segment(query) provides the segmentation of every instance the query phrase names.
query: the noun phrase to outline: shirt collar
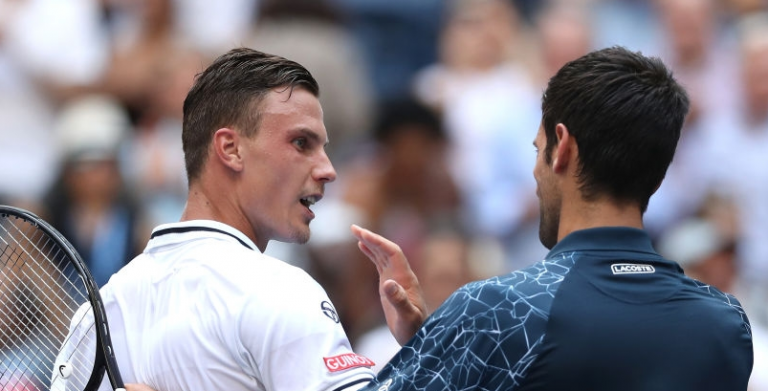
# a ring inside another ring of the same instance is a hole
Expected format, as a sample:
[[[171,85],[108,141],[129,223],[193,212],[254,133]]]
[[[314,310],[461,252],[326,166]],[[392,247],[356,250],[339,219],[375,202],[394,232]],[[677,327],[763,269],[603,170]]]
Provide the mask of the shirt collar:
[[[195,233],[202,234],[208,236],[212,234],[223,236],[235,241],[249,249],[260,252],[257,246],[244,234],[238,230],[226,224],[211,220],[193,220],[160,225],[152,231],[150,242],[157,241],[166,241],[180,234]]]
[[[574,251],[605,250],[611,251],[622,250],[626,250],[657,254],[652,244],[650,236],[643,230],[637,228],[627,227],[600,227],[580,230],[572,232],[555,245],[548,254],[547,259],[560,253]]]

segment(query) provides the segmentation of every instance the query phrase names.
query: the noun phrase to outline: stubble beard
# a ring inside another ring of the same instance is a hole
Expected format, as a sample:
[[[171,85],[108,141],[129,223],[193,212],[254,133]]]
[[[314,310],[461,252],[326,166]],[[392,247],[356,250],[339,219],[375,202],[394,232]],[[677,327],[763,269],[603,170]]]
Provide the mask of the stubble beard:
[[[307,226],[307,228],[303,230],[299,229],[294,230],[290,236],[290,243],[301,244],[305,244],[309,241],[310,237],[310,230]]]
[[[280,242],[294,244],[305,244],[309,241],[310,237],[310,229],[307,222],[307,225],[303,227],[292,226],[285,228],[281,231],[277,231],[275,236],[272,239]]]
[[[548,203],[541,199],[540,200],[540,214],[539,237],[541,242],[546,248],[551,250],[556,244],[558,240],[558,236],[560,215],[560,209],[556,205],[559,203],[552,202]]]
[[[309,224],[311,222],[307,221],[305,226],[300,227],[295,229],[293,233],[294,243],[301,244],[306,244],[309,240],[311,236],[311,230]]]

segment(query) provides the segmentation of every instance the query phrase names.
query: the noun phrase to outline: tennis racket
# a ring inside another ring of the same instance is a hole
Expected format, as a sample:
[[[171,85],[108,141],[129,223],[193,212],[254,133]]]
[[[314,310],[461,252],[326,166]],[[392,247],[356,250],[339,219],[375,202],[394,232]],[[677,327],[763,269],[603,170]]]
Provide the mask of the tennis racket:
[[[37,216],[22,209],[0,205],[0,391],[43,390],[98,390],[106,372],[113,390],[125,390],[112,348],[108,325],[98,288],[79,255],[63,235]]]

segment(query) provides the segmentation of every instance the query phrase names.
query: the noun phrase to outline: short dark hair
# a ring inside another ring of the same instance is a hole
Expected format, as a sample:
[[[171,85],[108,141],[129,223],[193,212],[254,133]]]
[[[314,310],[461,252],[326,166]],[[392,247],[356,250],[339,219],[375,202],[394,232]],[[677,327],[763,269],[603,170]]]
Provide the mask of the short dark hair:
[[[296,62],[277,56],[246,48],[235,48],[214,60],[212,64],[196,77],[195,82],[184,101],[182,138],[188,182],[198,177],[207,158],[207,151],[215,131],[223,127],[234,127],[248,137],[254,135],[259,125],[259,105],[268,92],[275,88],[303,88],[318,97],[320,88],[308,70]]]
[[[542,99],[542,122],[547,141],[544,158],[550,165],[552,152],[557,140],[555,128],[559,122],[565,125],[577,144],[579,153],[578,177],[582,196],[588,200],[607,195],[618,201],[638,202],[642,212],[646,210],[650,197],[661,183],[672,160],[690,104],[687,94],[660,59],[646,56],[617,46],[592,52],[566,64],[550,80]]]

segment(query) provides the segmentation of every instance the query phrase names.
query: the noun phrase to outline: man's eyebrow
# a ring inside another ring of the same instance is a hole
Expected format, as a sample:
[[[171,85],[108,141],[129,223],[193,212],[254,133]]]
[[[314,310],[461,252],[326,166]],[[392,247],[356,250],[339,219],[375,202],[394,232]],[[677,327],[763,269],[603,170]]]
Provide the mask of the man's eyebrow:
[[[320,143],[321,141],[319,134],[307,128],[298,128],[297,132],[311,140],[315,142]],[[329,140],[327,139],[322,143],[325,148],[329,143]]]

